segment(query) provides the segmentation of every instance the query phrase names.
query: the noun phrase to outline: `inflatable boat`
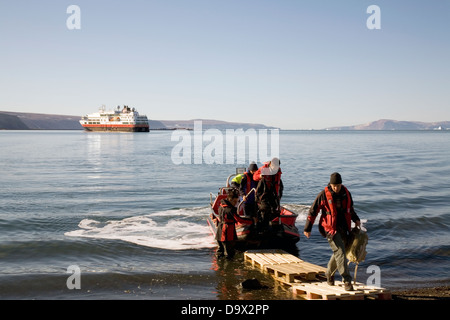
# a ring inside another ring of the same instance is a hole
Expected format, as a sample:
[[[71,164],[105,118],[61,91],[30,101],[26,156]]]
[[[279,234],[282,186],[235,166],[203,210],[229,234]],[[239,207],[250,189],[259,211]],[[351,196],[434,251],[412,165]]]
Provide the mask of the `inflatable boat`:
[[[251,217],[246,216],[244,209],[244,203],[242,200],[237,207],[238,214],[242,218],[236,223],[237,241],[236,246],[248,248],[255,247],[280,248],[292,246],[299,241],[300,237],[299,231],[295,224],[298,215],[282,206],[280,215],[271,221],[267,230],[261,231],[255,226]],[[225,187],[221,187],[216,195],[210,194],[210,206],[211,210],[207,220],[209,226],[212,234],[215,238],[219,221],[219,208],[221,200],[227,198],[227,193],[230,188],[230,180],[241,171],[237,170],[236,174],[232,174],[227,179]],[[253,188],[251,192],[256,191]]]

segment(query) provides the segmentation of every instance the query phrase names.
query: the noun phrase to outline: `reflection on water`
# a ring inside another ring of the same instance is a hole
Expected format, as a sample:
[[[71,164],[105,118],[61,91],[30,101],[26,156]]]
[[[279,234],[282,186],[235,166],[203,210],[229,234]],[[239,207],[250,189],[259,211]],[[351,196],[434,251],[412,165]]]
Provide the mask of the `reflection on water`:
[[[277,282],[269,275],[254,268],[250,264],[243,261],[243,253],[239,253],[231,260],[224,258],[217,258],[212,255],[212,270],[214,270],[217,278],[216,293],[218,299],[223,300],[281,300],[298,298],[286,287]],[[267,288],[255,289],[244,289],[241,283],[248,279],[257,279],[262,286],[267,286]]]

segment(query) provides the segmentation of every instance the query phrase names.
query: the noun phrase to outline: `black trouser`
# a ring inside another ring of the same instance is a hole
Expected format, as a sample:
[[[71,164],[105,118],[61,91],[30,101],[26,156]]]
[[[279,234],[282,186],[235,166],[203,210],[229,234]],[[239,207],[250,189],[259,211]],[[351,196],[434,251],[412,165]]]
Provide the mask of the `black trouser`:
[[[245,202],[244,206],[245,214],[245,215],[253,218],[257,218],[257,206],[255,202]]]
[[[279,216],[279,209],[277,205],[268,203],[269,202],[261,202],[259,205],[259,211],[261,215],[261,217],[263,229],[267,229],[269,225],[270,220],[271,221],[278,216]]]

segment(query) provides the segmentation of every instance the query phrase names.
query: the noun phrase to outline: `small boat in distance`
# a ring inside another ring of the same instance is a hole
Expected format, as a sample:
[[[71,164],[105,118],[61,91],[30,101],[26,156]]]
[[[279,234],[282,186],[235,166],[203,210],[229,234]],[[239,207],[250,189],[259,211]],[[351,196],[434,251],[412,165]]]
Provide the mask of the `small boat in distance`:
[[[281,206],[280,216],[273,219],[270,223],[270,229],[260,233],[253,224],[253,219],[245,215],[243,202],[240,202],[237,209],[241,221],[236,223],[237,240],[235,245],[239,248],[246,249],[255,247],[276,248],[288,248],[294,246],[299,241],[300,237],[299,231],[295,224],[297,216],[299,215]],[[230,179],[236,175],[245,171],[245,168],[238,168],[235,174],[230,175],[227,179],[225,187],[221,187],[213,200],[214,195],[210,192],[210,204],[211,210],[210,215],[206,218],[211,232],[215,238],[220,217],[218,213],[221,200],[227,198],[227,193],[230,188]],[[251,192],[255,191],[253,188]]]
[[[106,107],[103,105],[98,112],[86,115],[81,118],[80,123],[86,131],[99,131],[122,132],[149,132],[149,123],[146,115],[140,115],[135,108],[130,109],[127,105],[122,108],[119,106],[114,110],[106,111]]]

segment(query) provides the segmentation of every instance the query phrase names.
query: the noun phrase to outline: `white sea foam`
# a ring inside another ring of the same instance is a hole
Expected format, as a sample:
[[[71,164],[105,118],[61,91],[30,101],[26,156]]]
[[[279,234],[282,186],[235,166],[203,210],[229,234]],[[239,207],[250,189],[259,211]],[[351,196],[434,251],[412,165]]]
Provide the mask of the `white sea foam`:
[[[298,216],[296,220],[297,223],[302,222],[302,223],[306,220],[310,206],[306,205],[298,204],[282,204],[285,208],[293,212],[298,214]]]
[[[78,225],[80,229],[65,233],[66,236],[75,237],[84,237],[100,239],[110,239],[126,241],[140,245],[145,246],[170,250],[177,250],[196,249],[214,247],[215,243],[205,220],[198,217],[206,217],[208,212],[207,208],[187,209],[171,210],[153,213],[148,215],[131,217],[120,220],[112,220],[104,222],[88,219],[83,219]],[[161,222],[154,221],[159,217],[169,217]]]

